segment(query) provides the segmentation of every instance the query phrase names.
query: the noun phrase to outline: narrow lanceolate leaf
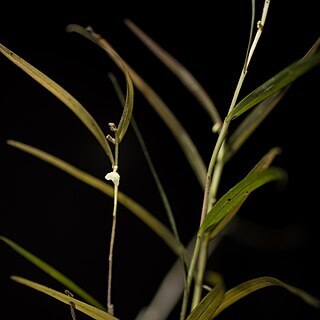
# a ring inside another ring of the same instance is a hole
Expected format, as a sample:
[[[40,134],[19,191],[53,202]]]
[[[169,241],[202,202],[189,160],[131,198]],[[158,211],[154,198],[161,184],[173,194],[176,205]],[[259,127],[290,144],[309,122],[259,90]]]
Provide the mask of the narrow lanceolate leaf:
[[[213,318],[217,317],[221,312],[236,302],[250,294],[258,290],[271,286],[279,286],[287,290],[291,293],[297,296],[313,307],[320,308],[320,300],[314,297],[308,293],[296,287],[287,284],[275,278],[269,277],[262,277],[247,281],[227,291],[221,304],[217,309],[215,313]]]
[[[229,212],[235,208],[248,197],[249,194],[256,189],[269,182],[282,179],[285,175],[282,169],[275,168],[271,168],[261,172],[254,172],[248,175],[242,180],[232,188],[220,199],[207,214],[205,219],[198,232],[199,235],[202,235],[207,232],[211,232],[221,221]]]
[[[64,161],[50,154],[26,144],[16,141],[10,140],[6,142],[12,146],[36,157],[58,168],[81,181],[100,191],[113,199],[113,187],[101,180],[87,173]],[[167,227],[158,220],[152,214],[139,204],[123,193],[119,191],[118,196],[118,201],[125,207],[134,214],[152,230],[170,247],[173,252],[179,256],[185,250],[176,240],[174,236]]]
[[[5,237],[0,236],[0,240],[1,240],[18,253],[30,262],[62,284],[72,292],[76,294],[90,304],[98,308],[103,310],[104,306],[95,299],[71,280],[60,272],[39,258],[34,255],[11,240]]]
[[[224,287],[222,283],[217,283],[210,291],[200,302],[187,318],[187,320],[209,320],[213,319],[214,315],[215,312],[224,299]]]
[[[216,238],[226,227],[229,223],[235,216],[240,209],[242,205],[245,201],[246,200],[248,195],[241,200],[234,208],[227,213],[218,225],[214,228],[211,230],[209,238],[211,239]],[[277,147],[271,149],[268,153],[263,156],[262,158],[249,173],[248,175],[251,175],[253,173],[262,172],[267,169],[269,168],[275,157],[281,153],[281,149]]]
[[[225,162],[229,160],[240,148],[243,145],[256,129],[271,112],[279,102],[280,102],[287,92],[289,88],[289,86],[281,89],[277,92],[272,95],[268,98],[258,104],[241,123],[230,137],[227,144],[227,149],[224,158]]]
[[[271,112],[275,107],[282,99],[290,88],[290,84],[286,86],[266,99],[258,104],[249,114],[242,122],[237,128],[228,141],[227,148],[224,158],[225,162],[229,160],[240,148],[245,142],[252,134],[255,130],[264,120]],[[311,57],[317,53],[319,49],[320,43],[320,37],[317,40],[300,61],[301,62]]]
[[[128,69],[132,80],[137,89],[141,92],[149,103],[154,109],[167,126],[179,144],[186,157],[198,180],[202,187],[204,188],[206,173],[206,167],[198,151],[186,130],[164,102],[158,95],[126,62],[125,63]],[[106,51],[118,66],[121,67],[121,65],[117,59],[114,59],[113,55],[110,55],[110,48],[114,51],[111,45],[103,38],[82,27],[78,25],[69,25],[66,31],[72,32],[76,32],[92,41]]]
[[[101,145],[113,165],[114,161],[113,155],[110,147],[101,129],[94,119],[82,105],[72,96],[68,92],[55,82],[43,73],[34,67],[17,55],[11,51],[1,44],[0,45],[0,52],[25,72],[31,77],[55,96],[67,106],[82,122],[89,130]]]
[[[71,296],[64,294],[52,289],[37,283],[18,276],[12,276],[11,279],[21,284],[43,293],[55,299],[68,305],[72,305],[76,309],[94,319],[99,320],[118,320],[113,316],[104,311],[94,307],[81,301],[71,297]]]
[[[206,91],[190,72],[179,62],[152,39],[149,36],[130,20],[126,19],[124,22],[128,27],[147,47],[166,67],[172,71],[172,72],[185,86],[194,96],[200,104],[207,112],[210,116],[212,120],[216,125],[217,128],[220,128],[222,123],[221,118],[218,112],[216,107]]]
[[[117,133],[116,133],[119,143],[121,142],[129,126],[132,114],[133,109],[134,95],[134,90],[133,85],[128,68],[127,68],[126,64],[118,54],[112,47],[109,46],[105,48],[112,59],[116,62],[123,72],[125,76],[126,82],[126,95],[123,112],[119,123],[117,127]],[[92,28],[88,27],[87,29],[83,29],[89,34],[93,34],[91,35],[99,40],[101,37],[100,35],[95,33]],[[75,25],[70,25],[67,27],[67,31],[75,31],[72,29],[78,27]]]
[[[133,84],[129,74],[129,72],[125,64],[120,60],[123,67],[123,69],[125,76],[127,85],[126,92],[126,98],[125,100],[123,112],[117,129],[117,135],[119,144],[122,140],[129,126],[132,115],[133,108],[134,94]],[[120,59],[121,59],[117,54],[116,56]]]
[[[301,61],[297,61],[292,64],[267,81],[252,92],[239,102],[227,117],[229,121],[236,118],[259,103],[278,91],[291,83],[301,76],[315,67],[320,64],[320,52],[312,57]]]
[[[276,156],[277,156],[281,153],[281,149],[279,147],[275,147],[271,149],[262,157],[262,158],[254,167],[249,173],[248,175],[249,175],[256,172],[262,172],[269,168]]]

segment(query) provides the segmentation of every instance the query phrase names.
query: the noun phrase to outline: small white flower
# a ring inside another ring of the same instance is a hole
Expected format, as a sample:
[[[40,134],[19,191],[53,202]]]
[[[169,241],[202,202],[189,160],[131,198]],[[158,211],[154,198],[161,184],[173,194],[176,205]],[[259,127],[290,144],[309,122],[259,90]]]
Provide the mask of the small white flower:
[[[115,186],[119,186],[120,179],[120,175],[115,171],[111,171],[113,172],[109,172],[105,177],[106,180],[111,180],[114,184]]]

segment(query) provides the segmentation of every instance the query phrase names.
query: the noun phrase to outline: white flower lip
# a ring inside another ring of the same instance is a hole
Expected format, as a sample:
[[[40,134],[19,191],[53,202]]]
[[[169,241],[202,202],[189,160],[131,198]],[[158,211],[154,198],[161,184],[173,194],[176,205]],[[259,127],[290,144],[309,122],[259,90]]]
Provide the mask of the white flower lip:
[[[113,172],[109,172],[105,177],[106,180],[111,180],[114,184],[115,186],[119,186],[120,180],[120,175],[115,171],[111,171]]]

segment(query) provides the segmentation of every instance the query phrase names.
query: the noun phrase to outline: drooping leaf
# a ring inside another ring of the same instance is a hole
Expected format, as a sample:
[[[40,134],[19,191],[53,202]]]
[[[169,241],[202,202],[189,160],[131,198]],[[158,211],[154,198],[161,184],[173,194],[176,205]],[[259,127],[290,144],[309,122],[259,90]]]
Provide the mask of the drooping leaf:
[[[158,95],[126,62],[124,62],[128,69],[132,80],[137,89],[138,89],[158,114],[167,126],[179,144],[186,157],[198,180],[202,187],[204,187],[206,172],[207,171],[204,163],[198,151],[186,130],[164,102]],[[88,30],[78,25],[69,25],[66,31],[72,32],[76,32],[92,41],[106,51],[118,66],[121,67],[119,61],[110,54],[110,48],[114,50],[110,44],[103,38],[101,36],[97,37],[95,33],[92,33]]]
[[[236,129],[229,139],[228,141],[227,148],[224,158],[225,162],[229,160],[239,149],[244,143],[252,134],[255,130],[271,112],[275,107],[282,99],[290,88],[290,85],[283,88],[258,104],[249,114]],[[317,40],[300,61],[300,62],[310,58],[318,52],[320,44],[320,37]]]
[[[222,302],[224,298],[224,294],[225,290],[223,285],[221,282],[217,282],[217,284],[210,291],[200,302],[190,314],[187,318],[187,320],[209,320],[213,319],[214,314],[217,309]]]
[[[199,235],[202,235],[207,232],[211,232],[221,221],[228,213],[239,205],[243,200],[247,198],[250,193],[256,189],[269,182],[282,179],[285,175],[283,171],[277,168],[271,168],[261,172],[253,172],[249,174],[242,180],[227,192],[212,208],[208,213],[205,218],[203,223],[200,228],[198,232]]]
[[[0,235],[0,239],[11,248],[30,262],[49,275],[56,280],[62,284],[72,292],[76,294],[90,304],[98,308],[103,310],[104,306],[95,299],[70,279],[54,268],[30,252],[23,248],[13,241],[5,237],[1,236]]]
[[[166,67],[172,71],[172,72],[185,86],[194,96],[200,104],[207,112],[210,116],[212,120],[216,125],[216,127],[220,128],[222,123],[221,118],[218,112],[216,107],[206,91],[190,72],[178,61],[165,50],[160,46],[135,24],[127,18],[124,22],[128,27],[146,46]]]
[[[235,107],[230,113],[227,118],[229,121],[236,118],[259,103],[272,95],[277,92],[284,87],[288,85],[307,72],[314,68],[320,64],[320,52],[312,57],[309,58],[302,61],[297,61],[287,67],[270,79],[256,89],[239,102]]]
[[[133,109],[134,95],[134,90],[133,85],[127,65],[113,48],[109,46],[105,48],[108,52],[111,57],[117,64],[123,72],[125,76],[126,82],[126,97],[124,102],[123,111],[120,121],[117,127],[117,131],[116,133],[119,143],[121,142],[129,126],[132,114]],[[95,33],[92,28],[89,27],[85,30],[90,34],[91,34],[96,38],[101,38],[101,36]],[[73,31],[74,24],[67,27],[67,31]]]
[[[215,313],[213,318],[215,318],[224,310],[236,302],[250,294],[258,290],[271,286],[279,286],[287,290],[291,293],[297,296],[303,300],[307,303],[316,308],[320,308],[320,300],[314,297],[308,293],[296,287],[287,284],[275,278],[269,277],[262,277],[247,281],[229,290],[225,293],[224,298],[221,304],[217,309]]]
[[[122,64],[127,84],[126,95],[123,112],[118,126],[117,131],[118,142],[120,143],[122,140],[129,126],[132,115],[133,108],[134,94],[133,84],[126,66],[124,63],[120,63]],[[121,59],[118,55],[119,59]]]
[[[101,180],[81,170],[58,158],[50,154],[26,144],[17,141],[9,140],[7,143],[12,146],[36,157],[56,167],[105,194],[113,199],[113,187]],[[134,214],[152,230],[168,245],[175,254],[179,255],[186,249],[182,248],[168,228],[164,225],[142,206],[120,191],[118,194],[118,201],[125,207]]]
[[[89,130],[97,140],[109,158],[113,166],[114,160],[112,152],[110,147],[101,129],[97,123],[94,119],[82,105],[71,95],[64,89],[59,85],[43,73],[34,67],[17,55],[11,51],[1,44],[0,45],[0,52],[11,61],[31,77],[55,96],[67,106],[82,122]]]
[[[18,276],[12,276],[11,279],[21,284],[43,293],[55,299],[68,305],[72,304],[73,308],[74,308],[96,320],[117,320],[117,318],[111,315],[104,311],[90,305],[74,298],[68,295],[64,294],[52,289],[37,283]]]

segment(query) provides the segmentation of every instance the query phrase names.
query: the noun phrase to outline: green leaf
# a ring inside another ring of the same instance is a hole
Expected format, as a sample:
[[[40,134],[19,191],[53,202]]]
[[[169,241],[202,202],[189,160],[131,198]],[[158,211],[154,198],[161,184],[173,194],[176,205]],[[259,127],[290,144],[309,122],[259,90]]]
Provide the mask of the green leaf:
[[[135,86],[144,96],[149,103],[154,109],[167,126],[179,144],[195,174],[201,186],[204,188],[206,173],[207,169],[198,151],[186,130],[164,102],[158,95],[135,71],[122,59],[129,71],[132,80]],[[121,66],[118,60],[114,58],[114,56],[110,54],[110,48],[114,51],[111,45],[103,38],[78,25],[70,25],[66,28],[68,32],[76,32],[90,40],[105,50],[119,67]]]
[[[244,143],[252,134],[255,130],[271,112],[275,107],[282,99],[290,88],[290,85],[283,88],[258,104],[242,122],[236,129],[228,141],[227,148],[224,158],[225,162],[229,160],[240,148]],[[320,45],[320,37],[317,40],[300,61],[300,62],[310,58],[317,53]]]
[[[262,157],[262,158],[254,167],[249,173],[248,175],[249,175],[256,172],[262,172],[269,168],[276,156],[277,156],[281,153],[281,149],[279,147],[275,147],[271,149]]]
[[[90,305],[78,300],[71,297],[65,294],[63,294],[57,291],[37,283],[18,276],[12,276],[11,279],[21,284],[43,293],[54,298],[55,299],[66,304],[71,305],[77,310],[89,316],[94,319],[99,320],[116,320],[118,319],[102,310],[96,308]]]
[[[232,120],[236,118],[245,112],[281,89],[294,81],[301,76],[315,67],[320,64],[320,53],[302,61],[297,61],[292,64],[284,69],[276,75],[260,86],[248,95],[238,103],[228,116],[227,119],[228,121]]]
[[[225,294],[223,301],[216,311],[213,318],[215,318],[224,310],[236,302],[250,294],[258,290],[271,286],[279,286],[287,290],[291,293],[297,296],[303,300],[307,303],[316,308],[320,308],[320,300],[312,296],[308,293],[296,287],[287,284],[275,278],[269,277],[262,277],[247,281],[227,291]]]
[[[217,282],[217,284],[210,291],[200,302],[191,313],[187,318],[187,320],[209,320],[213,319],[214,315],[215,312],[224,299],[224,293],[225,291],[222,282]]]
[[[119,143],[121,142],[129,126],[132,114],[133,109],[134,95],[134,90],[133,85],[128,68],[126,64],[114,49],[110,46],[105,46],[105,49],[108,53],[112,59],[120,68],[123,72],[125,76],[126,82],[126,96],[124,104],[124,109],[119,123],[117,127],[117,131],[116,133]],[[89,34],[96,38],[101,38],[101,36],[95,33],[92,28],[88,27],[82,31]],[[66,30],[70,32],[76,31],[78,26],[76,25],[69,25]]]
[[[207,112],[210,116],[212,120],[216,125],[217,128],[220,128],[222,124],[221,118],[218,112],[216,107],[206,91],[190,72],[178,61],[160,46],[143,31],[136,25],[130,20],[127,19],[124,21],[127,26],[157,58],[174,74],[198,101],[200,104]]]
[[[235,209],[236,207],[248,197],[251,192],[265,184],[269,182],[282,179],[285,175],[283,171],[277,168],[271,168],[261,172],[253,172],[249,174],[242,180],[227,192],[213,207],[208,213],[205,218],[205,219],[198,232],[199,235],[202,235],[207,232],[211,232],[231,210]]]
[[[281,89],[257,105],[241,123],[236,129],[229,139],[227,145],[227,149],[224,158],[225,162],[229,160],[240,148],[256,129],[270,113],[286,94],[289,88],[289,86]]]
[[[82,122],[89,130],[98,141],[110,160],[112,165],[114,164],[114,160],[112,152],[108,143],[101,129],[94,119],[82,105],[72,96],[68,92],[55,82],[47,76],[1,44],[0,45],[0,52],[21,69],[65,104]]]
[[[125,76],[127,85],[126,94],[126,98],[125,100],[123,112],[118,126],[117,131],[118,142],[120,143],[122,140],[127,130],[131,120],[133,108],[134,94],[133,84],[129,74],[129,72],[125,64],[123,63],[122,62],[123,69]],[[119,59],[121,59],[118,55]]]
[[[50,154],[26,144],[16,141],[10,140],[6,142],[12,146],[36,157],[58,168],[81,181],[100,191],[113,199],[113,187],[101,180],[87,173],[64,161]],[[152,230],[170,247],[173,252],[179,256],[179,255],[186,250],[178,243],[173,235],[168,228],[157,219],[148,211],[143,207],[132,199],[120,191],[118,194],[118,201],[125,207],[133,213]]]
[[[30,262],[46,273],[69,289],[87,302],[96,307],[103,310],[104,306],[95,299],[71,280],[60,272],[45,262],[28,251],[20,246],[16,243],[6,237],[0,236],[0,240],[1,240],[11,248]]]
[[[245,201],[248,198],[246,197],[241,201],[231,210],[225,215],[221,221],[210,233],[209,240],[213,239],[220,235],[221,233],[229,223],[234,217],[240,209],[242,205]],[[269,168],[275,157],[281,153],[281,149],[276,147],[271,149],[268,153],[263,156],[262,158],[249,173],[248,175],[249,175],[256,172],[262,172],[267,169]]]

